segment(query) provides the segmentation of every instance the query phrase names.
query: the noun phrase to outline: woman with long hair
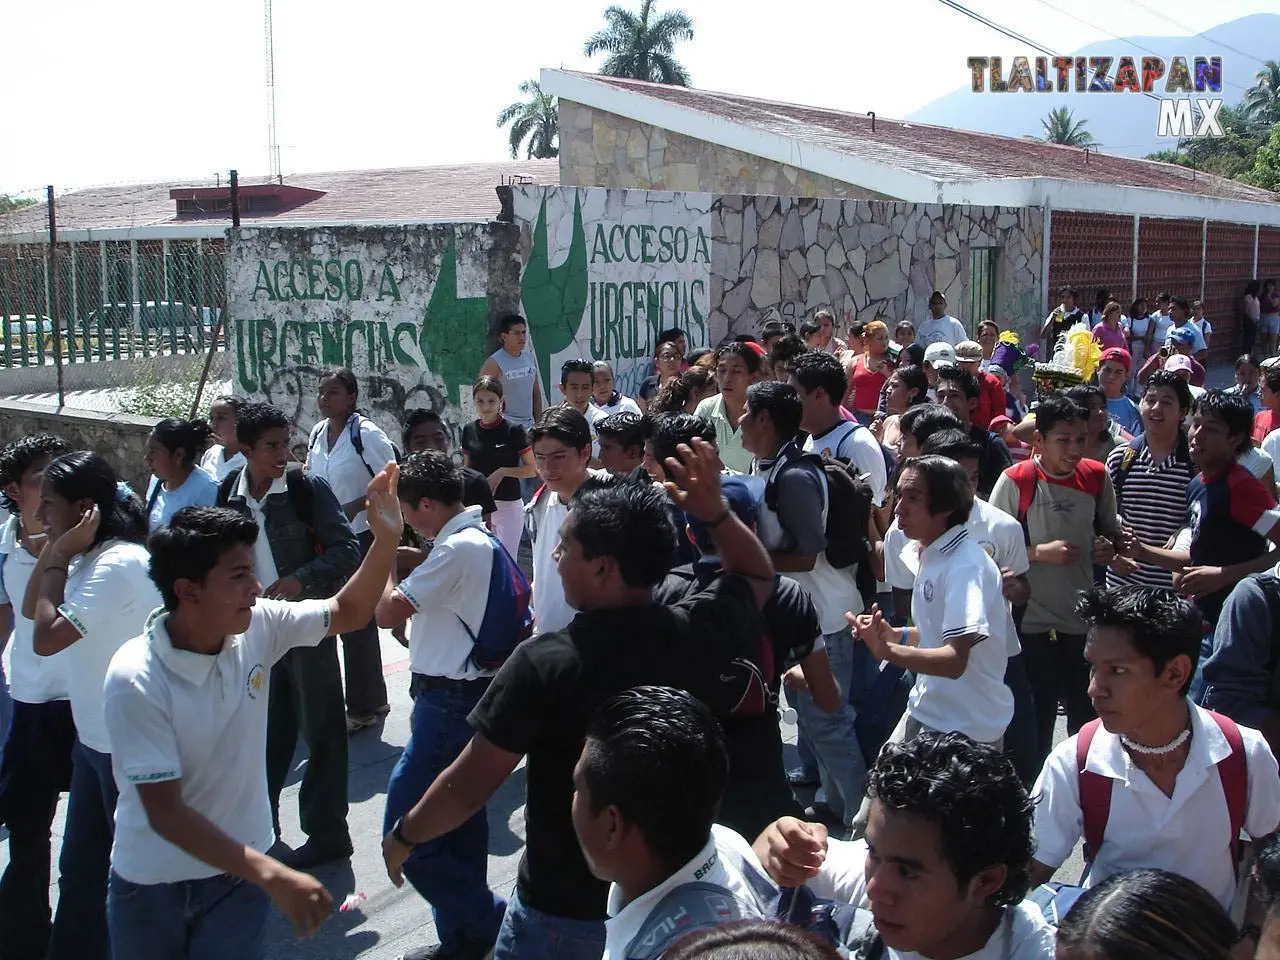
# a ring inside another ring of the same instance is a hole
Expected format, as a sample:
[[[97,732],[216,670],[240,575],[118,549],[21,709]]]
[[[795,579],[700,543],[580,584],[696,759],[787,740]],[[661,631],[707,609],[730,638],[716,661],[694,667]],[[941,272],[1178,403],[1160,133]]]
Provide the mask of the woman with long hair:
[[[1259,300],[1259,319],[1258,328],[1263,336],[1262,354],[1268,358],[1276,354],[1278,341],[1280,341],[1280,295],[1277,291],[1277,282],[1273,279],[1268,279],[1263,283]]]
[[[1136,385],[1137,372],[1154,349],[1154,342],[1157,325],[1151,318],[1148,299],[1138,296],[1130,304],[1128,315],[1121,318],[1121,324],[1125,331],[1127,340],[1127,347],[1132,359],[1130,386]]]
[[[239,414],[247,405],[247,400],[233,395],[224,395],[216,398],[211,405],[209,423],[217,442],[208,447],[200,463],[201,468],[220,483],[231,472],[244,466],[245,460],[236,436],[236,425]]]
[[[1236,937],[1235,926],[1219,903],[1197,883],[1167,871],[1154,869],[1141,869],[1114,875],[1091,887],[1073,904],[1059,924],[1056,940],[1057,960],[1229,960]]]
[[[679,378],[664,385],[649,405],[648,416],[653,417],[663,413],[694,413],[703,400],[713,396],[718,392],[714,373],[702,367],[695,366],[681,374]]]
[[[492,524],[495,534],[514,558],[518,555],[524,523],[523,502],[520,495],[520,480],[537,476],[531,444],[523,428],[503,416],[503,386],[501,380],[482,375],[473,386],[473,400],[479,417],[464,427],[461,443],[465,465],[486,476],[495,502]]]
[[[1241,310],[1242,332],[1242,353],[1254,355],[1258,335],[1261,316],[1261,283],[1255,279],[1248,282],[1243,293]]]
[[[875,416],[881,390],[893,370],[893,364],[888,354],[889,340],[887,325],[879,319],[867,324],[864,331],[864,353],[854,358],[848,369],[849,377],[849,389],[842,404],[851,410],[860,423],[868,426]]]
[[[715,426],[721,462],[729,469],[744,474],[750,471],[752,456],[743,446],[739,425],[745,408],[747,388],[759,379],[764,369],[763,348],[759,344],[735,341],[723,345],[716,353],[715,375],[719,393],[702,401],[695,410],[696,415],[703,417]]]
[[[659,345],[655,353],[654,363],[655,373],[642,381],[638,391],[637,400],[642,412],[646,412],[648,406],[664,386],[676,380],[681,375],[684,359],[677,343],[669,340]]]
[[[359,541],[362,558],[373,542],[367,518],[366,494],[369,481],[397,456],[394,446],[384,430],[357,410],[359,384],[352,370],[341,368],[326,370],[319,377],[317,404],[321,419],[309,434],[305,469],[312,476],[326,480],[341,505]],[[372,726],[389,711],[377,628],[372,619],[362,630],[342,635],[348,730],[352,733]]]
[[[902,437],[899,422],[900,415],[912,407],[928,402],[928,379],[921,366],[908,365],[897,368],[887,380],[886,409],[887,416],[874,427],[878,440],[900,458],[902,450]]]
[[[189,421],[169,417],[157,423],[149,437],[144,463],[153,476],[148,488],[146,507],[150,531],[162,526],[180,509],[187,506],[214,506],[219,484],[209,473],[198,467],[204,452],[214,434],[208,422],[199,418]]]
[[[112,769],[103,688],[111,658],[123,643],[144,633],[150,613],[163,603],[149,575],[149,556],[146,549],[147,520],[142,502],[118,480],[110,465],[96,453],[81,451],[59,455],[45,468],[37,517],[48,536],[23,600],[23,614],[32,621],[35,653],[47,657],[64,651],[65,680],[78,740],[73,754],[71,784],[59,864],[59,898],[48,954],[54,960],[109,957],[105,907],[117,788]]]
[[[992,320],[988,319],[979,323],[976,331],[977,341],[982,347],[983,357],[980,368],[985,371],[989,365],[1001,332],[999,324]]]

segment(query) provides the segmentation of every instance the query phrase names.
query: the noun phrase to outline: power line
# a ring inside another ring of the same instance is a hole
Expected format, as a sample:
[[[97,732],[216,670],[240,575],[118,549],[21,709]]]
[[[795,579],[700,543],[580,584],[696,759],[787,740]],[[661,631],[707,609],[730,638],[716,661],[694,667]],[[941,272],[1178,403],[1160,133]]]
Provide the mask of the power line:
[[[1212,37],[1208,33],[1196,31],[1191,27],[1169,17],[1162,12],[1138,0],[1129,0],[1142,9],[1191,34],[1192,37],[1199,37],[1210,41],[1223,49],[1244,57],[1257,63],[1265,65],[1266,60],[1229,45]]]

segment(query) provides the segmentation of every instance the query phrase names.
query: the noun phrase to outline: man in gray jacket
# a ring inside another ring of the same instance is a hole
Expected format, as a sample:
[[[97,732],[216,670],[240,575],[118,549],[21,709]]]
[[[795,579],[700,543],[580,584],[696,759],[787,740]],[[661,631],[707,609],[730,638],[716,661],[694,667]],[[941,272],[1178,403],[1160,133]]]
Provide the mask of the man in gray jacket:
[[[260,403],[250,405],[237,416],[237,438],[246,457],[246,466],[229,474],[220,485],[216,504],[238,510],[257,521],[261,533],[254,548],[256,571],[265,597],[287,601],[328,597],[354,573],[361,560],[357,539],[328,483],[289,464],[290,421],[277,407]],[[281,861],[302,871],[353,853],[346,819],[348,751],[343,688],[334,636],[316,646],[291,649],[273,668],[270,680],[266,763],[269,795],[279,835],[279,797],[289,771],[300,729],[310,752],[300,791],[300,821],[308,841]]]

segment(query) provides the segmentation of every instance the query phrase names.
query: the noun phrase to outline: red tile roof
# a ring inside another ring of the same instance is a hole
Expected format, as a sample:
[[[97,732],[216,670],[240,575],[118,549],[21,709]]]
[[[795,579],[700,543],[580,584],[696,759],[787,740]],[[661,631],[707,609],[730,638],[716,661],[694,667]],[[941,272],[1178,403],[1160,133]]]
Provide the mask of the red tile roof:
[[[884,163],[943,181],[1042,177],[1158,189],[1245,201],[1278,202],[1280,198],[1276,193],[1175,165],[1112,155],[1035,141],[876,117],[874,133],[871,119],[866,115],[584,73],[565,73],[785,137],[818,145],[870,162]]]
[[[244,216],[244,224],[394,220],[398,221],[491,219],[500,211],[495,186],[520,176],[535,184],[559,184],[559,161],[552,159],[428,167],[376,169],[290,175],[285,177],[286,185],[324,192],[324,196],[280,213]],[[56,200],[60,231],[183,224],[229,224],[229,218],[178,218],[171,189],[215,187],[215,181],[189,181],[101,187],[69,192]],[[0,234],[32,232],[47,229],[45,205],[40,203],[0,217]],[[245,178],[242,183],[262,183],[262,178]]]

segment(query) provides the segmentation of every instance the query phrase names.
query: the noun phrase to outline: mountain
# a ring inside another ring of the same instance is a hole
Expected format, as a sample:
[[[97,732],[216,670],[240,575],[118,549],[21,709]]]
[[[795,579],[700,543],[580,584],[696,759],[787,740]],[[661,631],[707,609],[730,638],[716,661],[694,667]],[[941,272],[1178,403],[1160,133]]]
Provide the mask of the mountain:
[[[908,120],[1016,137],[1043,134],[1042,119],[1054,108],[1066,105],[1078,120],[1087,120],[1087,128],[1106,153],[1137,156],[1176,147],[1176,138],[1156,136],[1158,105],[1154,99],[1133,93],[973,93],[967,85],[928,104],[908,116]],[[1208,28],[1209,40],[1201,36],[1132,37],[1098,42],[1068,53],[1073,56],[1133,56],[1140,72],[1146,49],[1164,58],[1167,67],[1173,56],[1185,56],[1194,71],[1193,56],[1222,56],[1223,100],[1232,105],[1239,103],[1265,58],[1280,60],[1280,15],[1256,14]],[[1003,56],[1003,76],[1007,81],[1012,64],[1012,56]],[[956,72],[964,77],[967,57],[957,57]],[[1154,94],[1163,95],[1165,75],[1153,88]],[[1043,53],[1030,49],[1017,51],[1033,58]],[[1222,45],[1253,55],[1246,58]],[[1009,49],[1003,40],[997,49]],[[1057,76],[1050,63],[1050,78]],[[1114,79],[1115,63],[1109,75]]]

